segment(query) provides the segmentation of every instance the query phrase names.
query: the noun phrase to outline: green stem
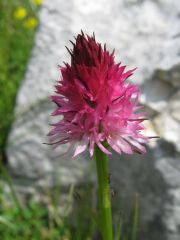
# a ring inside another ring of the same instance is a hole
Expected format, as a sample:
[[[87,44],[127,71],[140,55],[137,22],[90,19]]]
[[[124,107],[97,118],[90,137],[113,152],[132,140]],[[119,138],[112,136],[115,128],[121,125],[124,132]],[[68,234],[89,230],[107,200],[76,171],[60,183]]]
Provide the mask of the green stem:
[[[100,221],[101,231],[103,238],[103,240],[111,240],[113,239],[112,226],[112,216],[111,207],[110,192],[108,168],[108,160],[106,154],[104,154],[96,145],[95,152],[96,164],[97,168],[98,186],[99,201],[100,217]]]

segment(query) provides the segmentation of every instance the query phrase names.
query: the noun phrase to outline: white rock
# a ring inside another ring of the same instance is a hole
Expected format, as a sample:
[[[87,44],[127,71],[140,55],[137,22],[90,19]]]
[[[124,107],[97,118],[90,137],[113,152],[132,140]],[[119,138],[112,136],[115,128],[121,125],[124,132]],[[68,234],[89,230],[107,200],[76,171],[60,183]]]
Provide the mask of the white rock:
[[[163,47],[163,43],[173,42],[171,26],[176,23],[176,29],[173,30],[173,36],[179,32],[178,18],[176,16],[178,3],[161,2],[157,3],[150,1],[137,2],[113,1],[113,4],[106,0],[96,1],[70,1],[66,2],[54,0],[52,1],[45,1],[40,12],[40,25],[36,35],[35,44],[24,81],[20,89],[17,99],[16,115],[17,120],[14,124],[9,139],[8,153],[10,166],[17,171],[23,165],[23,174],[36,175],[40,171],[47,172],[52,171],[51,160],[53,153],[47,146],[43,146],[42,142],[48,141],[45,136],[49,129],[48,124],[51,120],[49,114],[53,109],[52,105],[47,105],[46,110],[40,104],[46,100],[49,95],[53,94],[53,85],[59,77],[59,72],[57,66],[68,59],[67,52],[64,45],[69,45],[68,40],[81,29],[89,33],[95,32],[99,41],[107,42],[110,48],[116,48],[116,54],[127,64],[131,66],[140,66],[136,76],[141,82],[149,78],[155,69],[164,62],[163,53],[167,49]],[[20,116],[23,111],[34,116],[28,119]],[[165,57],[172,60],[172,53],[170,50]],[[37,112],[35,114],[32,106],[40,105]],[[171,67],[171,61],[169,61],[165,68]],[[174,55],[173,59],[180,60],[176,53],[176,58]],[[170,7],[173,11],[169,11]]]
[[[169,231],[174,232],[176,232],[175,233],[179,231],[180,221],[180,176],[179,178],[180,172],[180,157],[176,158],[164,157],[157,162],[156,166],[162,174],[162,175],[167,183],[167,184],[171,186],[169,190],[169,195],[171,198],[171,202],[169,202],[165,204],[166,212],[166,216],[164,220]]]
[[[156,118],[155,119],[156,128],[158,128],[160,136],[162,136],[166,141],[174,143],[174,144],[177,148],[178,151],[180,151],[180,146],[179,142],[180,138],[179,132],[180,134],[180,124],[173,119],[169,114],[170,113],[166,113],[161,115]]]
[[[174,93],[174,89],[172,85],[167,82],[154,78],[150,81],[148,81],[144,83],[142,87],[142,91],[143,93],[141,97],[141,101],[142,103],[147,105],[155,111],[158,112],[163,112],[166,107],[167,109],[169,97],[170,98]]]
[[[172,99],[171,97],[170,106],[170,113],[175,120],[179,122],[180,125],[180,89],[173,97]]]
[[[67,1],[59,0],[45,0],[39,13],[40,23],[35,39],[35,43],[24,80],[17,96],[17,105],[15,110],[16,118],[9,136],[7,150],[9,167],[14,177],[21,180],[19,184],[27,179],[29,185],[40,186],[48,185],[52,186],[58,178],[64,186],[90,179],[88,160],[83,156],[77,160],[58,157],[65,149],[61,147],[55,151],[41,143],[49,141],[45,136],[49,130],[48,124],[52,121],[50,114],[54,107],[48,100],[48,96],[53,94],[53,86],[59,77],[59,72],[57,65],[69,60],[65,45],[70,46],[69,40],[82,29],[87,33],[95,32],[97,40],[103,43],[107,43],[108,49],[116,48],[116,60],[120,60],[130,68],[139,67],[132,79],[137,83],[147,84],[144,88],[144,101],[159,114],[154,121],[159,132],[163,139],[175,145],[176,150],[180,150],[179,126],[178,99],[173,100],[174,88],[179,86],[179,73],[177,69],[172,85],[169,76],[173,77],[173,72],[169,75],[172,69],[180,63],[180,1],[162,0],[155,1],[145,0],[116,0],[112,1],[104,0],[71,0]],[[163,195],[166,188],[162,188],[161,177],[169,171],[160,164],[158,168],[162,170],[158,174],[154,172],[155,159],[152,152],[147,158],[151,165],[151,171],[139,162],[139,165],[134,162],[130,163],[126,161],[123,169],[125,174],[123,179],[119,173],[123,174],[121,160],[115,164],[115,174],[120,191],[124,194],[136,186],[143,195],[142,202],[145,224],[152,223],[154,228],[147,233],[154,240],[166,239],[168,226],[164,226],[162,234],[161,228],[155,227],[156,223],[161,224],[167,199]],[[167,240],[176,240],[179,232],[178,228],[179,220],[174,210],[180,198],[178,189],[173,208],[168,215],[167,225],[171,222],[173,234],[168,235]],[[152,78],[158,68],[165,76],[162,82]],[[167,183],[172,180],[166,176]],[[171,189],[171,185],[166,187]]]

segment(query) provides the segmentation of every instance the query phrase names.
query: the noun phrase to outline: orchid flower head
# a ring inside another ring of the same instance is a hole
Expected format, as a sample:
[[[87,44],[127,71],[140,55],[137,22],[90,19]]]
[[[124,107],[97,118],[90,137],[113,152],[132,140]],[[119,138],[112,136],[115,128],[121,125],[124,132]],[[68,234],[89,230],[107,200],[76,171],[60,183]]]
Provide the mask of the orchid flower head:
[[[88,149],[91,157],[93,155],[96,144],[105,154],[111,154],[109,147],[119,153],[132,154],[136,152],[141,153],[145,153],[146,149],[144,145],[148,142],[148,137],[144,136],[142,132],[144,129],[143,121],[146,120],[145,115],[140,109],[138,102],[140,92],[137,86],[125,80],[134,74],[135,69],[126,71],[126,67],[119,63],[115,63],[114,56],[114,50],[111,54],[106,48],[106,45],[103,46],[95,40],[95,35],[90,36],[80,32],[72,43],[72,49],[67,49],[71,57],[71,63],[64,63],[64,66],[60,67],[61,76],[55,88],[55,95],[51,96],[51,100],[56,104],[56,108],[52,115],[55,116],[60,116],[60,120],[52,125],[52,129],[48,134],[52,143],[56,147],[62,144],[70,143],[74,157]]]

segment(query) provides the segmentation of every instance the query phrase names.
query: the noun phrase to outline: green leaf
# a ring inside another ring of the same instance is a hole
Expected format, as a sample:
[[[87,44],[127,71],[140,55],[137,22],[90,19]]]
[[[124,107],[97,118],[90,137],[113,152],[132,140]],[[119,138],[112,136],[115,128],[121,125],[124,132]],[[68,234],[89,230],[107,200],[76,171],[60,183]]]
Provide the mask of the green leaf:
[[[0,216],[0,224],[3,224],[10,228],[14,228],[14,225],[6,218],[2,216]]]

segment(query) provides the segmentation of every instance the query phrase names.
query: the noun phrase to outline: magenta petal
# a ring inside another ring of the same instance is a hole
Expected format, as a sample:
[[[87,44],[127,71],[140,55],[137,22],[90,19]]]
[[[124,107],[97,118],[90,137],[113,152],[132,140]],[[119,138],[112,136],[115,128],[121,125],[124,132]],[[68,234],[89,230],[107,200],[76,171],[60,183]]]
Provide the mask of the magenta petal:
[[[105,148],[100,142],[97,142],[98,147],[102,150],[100,151],[102,151],[106,154],[111,155],[112,153]]]
[[[80,141],[75,149],[75,151],[73,157],[75,157],[79,154],[85,151],[87,147],[88,141],[88,137],[87,136],[83,136],[83,139]]]
[[[118,145],[117,144],[116,140],[112,139],[114,138],[108,137],[107,140],[108,143],[112,148],[114,150],[118,153],[121,154],[122,152]]]
[[[124,140],[121,138],[120,137],[117,141],[117,144],[119,147],[124,153],[131,154],[133,153],[132,147],[129,145],[131,144],[129,144]]]
[[[146,148],[141,144],[135,140],[134,139],[126,138],[129,143],[133,146],[136,147],[134,148],[138,150],[142,153],[146,153]]]
[[[76,147],[73,157],[75,157],[79,154],[86,150],[87,146],[84,142],[83,144],[80,144]]]

